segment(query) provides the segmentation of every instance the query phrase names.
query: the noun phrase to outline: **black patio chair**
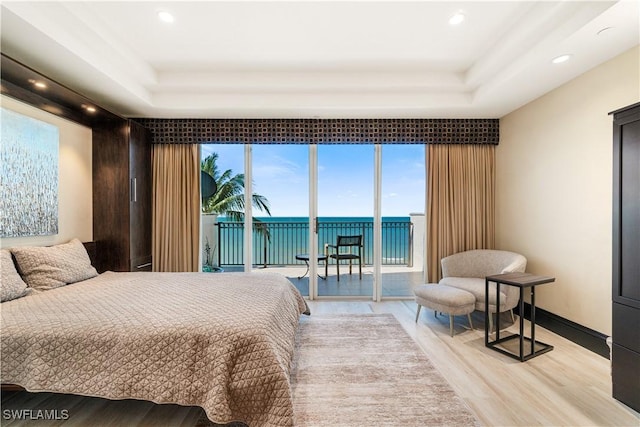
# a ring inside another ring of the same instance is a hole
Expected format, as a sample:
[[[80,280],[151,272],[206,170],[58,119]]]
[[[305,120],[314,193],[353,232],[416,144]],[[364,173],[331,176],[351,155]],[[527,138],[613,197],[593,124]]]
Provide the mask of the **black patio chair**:
[[[362,279],[362,254],[363,250],[362,235],[344,236],[338,235],[336,245],[328,245],[329,252],[327,257],[336,260],[337,272],[337,281],[340,281],[340,274],[339,269],[340,261],[345,260],[349,260],[349,274],[352,275],[352,264],[353,260],[358,260],[359,272],[359,278]],[[325,276],[327,275],[328,261],[325,264]]]

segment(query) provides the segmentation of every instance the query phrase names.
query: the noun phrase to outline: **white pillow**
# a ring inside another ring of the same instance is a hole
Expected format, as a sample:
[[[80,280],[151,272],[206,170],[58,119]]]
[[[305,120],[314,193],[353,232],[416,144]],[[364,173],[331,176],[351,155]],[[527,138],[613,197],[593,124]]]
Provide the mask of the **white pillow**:
[[[30,294],[26,284],[22,279],[16,270],[10,250],[2,249],[0,252],[0,257],[1,261],[0,268],[1,272],[0,293],[1,301],[3,302],[15,299]]]
[[[48,290],[94,277],[98,275],[96,269],[92,266],[84,245],[76,238],[67,243],[48,247],[16,247],[11,249],[23,278],[29,287],[38,290]]]

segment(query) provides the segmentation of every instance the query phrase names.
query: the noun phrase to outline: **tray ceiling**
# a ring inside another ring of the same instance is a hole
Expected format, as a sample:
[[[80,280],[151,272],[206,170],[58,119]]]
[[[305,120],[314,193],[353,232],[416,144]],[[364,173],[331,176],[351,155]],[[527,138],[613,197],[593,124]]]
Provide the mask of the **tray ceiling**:
[[[284,118],[397,118],[498,118],[640,43],[639,1],[446,2],[314,1],[88,2],[2,2],[2,52],[70,87],[116,113],[133,117]],[[160,22],[156,13],[167,10],[175,18],[173,23]],[[460,11],[466,18],[460,25],[449,25],[449,18]],[[570,61],[552,65],[552,58],[570,53]]]

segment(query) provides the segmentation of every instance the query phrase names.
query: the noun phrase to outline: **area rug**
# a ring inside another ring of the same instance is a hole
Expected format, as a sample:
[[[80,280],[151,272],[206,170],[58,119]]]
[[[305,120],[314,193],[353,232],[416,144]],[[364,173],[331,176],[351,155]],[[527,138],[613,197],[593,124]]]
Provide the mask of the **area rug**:
[[[391,314],[356,314],[352,315],[319,315],[303,316],[297,338],[292,374],[295,426],[472,426],[480,424],[463,400],[457,396],[452,388]]]

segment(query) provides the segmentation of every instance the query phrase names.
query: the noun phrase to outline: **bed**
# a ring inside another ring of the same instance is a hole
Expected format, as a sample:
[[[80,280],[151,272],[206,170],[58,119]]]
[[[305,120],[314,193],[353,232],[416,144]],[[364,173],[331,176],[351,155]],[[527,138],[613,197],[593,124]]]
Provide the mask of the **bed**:
[[[305,302],[295,287],[284,276],[267,273],[105,273],[90,278],[6,301],[1,304],[1,382],[20,385],[29,391],[47,391],[119,399],[129,398],[202,407],[211,421],[218,423],[241,421],[250,426],[293,426],[292,395],[289,376],[295,336],[300,314],[309,312]]]

